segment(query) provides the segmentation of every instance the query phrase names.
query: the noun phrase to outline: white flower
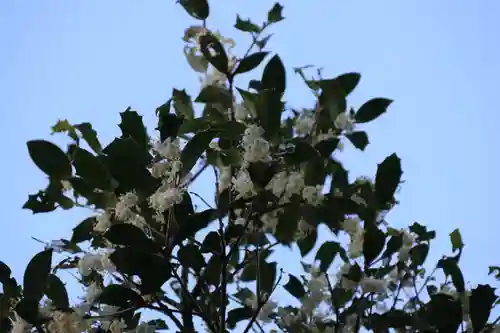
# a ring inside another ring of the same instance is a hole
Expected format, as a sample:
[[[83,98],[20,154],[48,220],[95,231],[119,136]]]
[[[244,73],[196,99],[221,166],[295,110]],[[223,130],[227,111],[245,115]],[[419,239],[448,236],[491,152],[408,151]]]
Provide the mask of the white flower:
[[[158,212],[163,212],[175,205],[181,203],[183,199],[183,195],[186,189],[180,189],[176,187],[168,188],[165,190],[160,189],[148,198],[149,205]]]
[[[415,241],[416,237],[416,235],[405,230],[402,230],[402,240],[403,246],[410,247],[412,247]]]
[[[353,236],[351,237],[351,241],[349,244],[348,248],[348,252],[349,256],[353,259],[360,257],[362,255],[364,240],[364,230],[361,230]]]
[[[110,256],[113,252],[114,251],[110,251],[100,257],[100,261],[102,269],[106,271],[111,273],[116,272],[116,267],[110,258]]]
[[[261,138],[264,133],[264,129],[261,127],[253,124],[251,125],[250,125],[245,129],[244,134],[242,140],[242,145],[245,149],[254,143],[257,139]]]
[[[346,132],[351,132],[354,128],[354,124],[352,120],[347,112],[341,112],[336,118],[334,122],[335,127]]]
[[[324,274],[322,273],[318,276],[310,279],[307,284],[309,291],[314,294],[322,294],[324,290],[328,284],[327,280]]]
[[[253,183],[248,172],[244,170],[240,170],[237,175],[237,177],[233,177],[232,181],[235,191],[238,192],[236,199],[243,198],[247,198],[255,194],[254,184]]]
[[[342,227],[345,232],[352,236],[360,232],[361,228],[360,222],[361,222],[359,218],[346,218],[342,223]]]
[[[11,319],[12,325],[12,329],[11,333],[24,333],[30,326],[26,321],[17,314],[17,312],[14,312],[15,317],[15,321]]]
[[[180,141],[177,139],[167,138],[166,140],[160,143],[156,143],[154,147],[157,152],[164,158],[171,160],[175,160],[180,158]]]
[[[231,167],[221,167],[220,170],[219,182],[218,187],[219,193],[227,189],[231,186]]]
[[[202,87],[213,86],[224,86],[227,79],[227,77],[222,73],[216,69],[212,67],[210,72],[205,74],[205,75],[201,80]]]
[[[238,225],[244,226],[246,223],[246,219],[241,217],[240,217],[235,220],[235,224]]]
[[[156,333],[156,327],[152,325],[150,325],[146,322],[143,322],[137,326],[135,333]]]
[[[79,318],[76,313],[67,313],[59,311],[55,311],[52,316],[52,321],[48,326],[50,333],[80,333],[82,330],[82,318]]]
[[[318,186],[306,186],[302,191],[302,195],[305,201],[310,204],[314,206],[316,206],[320,205],[324,198],[324,196],[322,192],[324,186],[320,185],[316,185]]]
[[[236,121],[242,122],[246,120],[250,115],[250,113],[243,104],[239,103],[235,103],[234,106],[234,108],[235,114],[234,114]]]
[[[266,188],[272,191],[275,196],[280,197],[286,188],[287,182],[288,181],[287,174],[287,173],[283,171],[276,174],[269,183]]]
[[[211,141],[209,145],[209,149],[210,148],[216,151],[220,151],[221,150],[219,146],[218,141]]]
[[[134,214],[131,210],[132,206],[133,207],[138,203],[139,199],[137,195],[133,192],[128,192],[128,193],[121,195],[115,207],[115,213],[117,218],[124,221],[131,217]]]
[[[281,323],[285,325],[283,326],[289,327],[295,323],[297,321],[298,317],[288,310],[280,307],[277,312],[280,318]]]
[[[269,156],[270,145],[268,141],[260,137],[255,139],[252,143],[246,146],[246,150],[243,157],[244,161],[248,162],[267,161],[270,159]]]
[[[290,197],[295,194],[301,194],[301,192],[305,185],[304,182],[304,174],[300,172],[291,172],[288,178],[288,179],[286,187],[286,191],[287,197]]]
[[[94,231],[99,232],[104,232],[109,228],[111,227],[111,223],[110,214],[107,212],[105,212],[100,215],[96,217],[97,223],[94,227]]]
[[[161,178],[162,177],[168,172],[169,168],[169,163],[165,161],[160,161],[152,165],[151,169],[151,173],[153,177],[157,178]]]
[[[102,292],[102,289],[94,282],[87,288],[85,298],[86,303],[91,304],[97,299]]]
[[[61,180],[61,184],[63,188],[64,191],[68,191],[72,189],[72,186],[70,182],[66,180]]]
[[[314,126],[315,122],[314,118],[307,115],[301,115],[296,121],[295,128],[297,132],[297,134],[301,135],[305,135],[310,134]]]
[[[365,277],[360,281],[360,285],[364,293],[377,293],[381,294],[386,292],[388,283],[386,280],[382,279],[377,279],[369,277]]]
[[[411,247],[403,246],[399,249],[398,256],[398,261],[401,262],[406,262],[408,261],[410,257],[410,253]]]
[[[114,314],[118,312],[120,309],[119,307],[108,305],[103,305],[100,310],[99,313],[101,316],[109,316]]]
[[[270,232],[274,233],[278,224],[279,220],[277,216],[276,211],[273,211],[275,212],[263,214],[261,217],[262,225],[262,231],[266,232]]]
[[[143,230],[144,232],[144,229],[147,225],[145,218],[138,214],[134,214],[131,218],[129,218],[126,222],[131,224]]]
[[[353,193],[350,199],[357,204],[361,206],[367,206],[367,204],[365,200],[358,194],[357,193]]]
[[[113,320],[109,327],[109,329],[110,333],[123,333],[127,326],[123,319],[117,320],[115,320],[117,319]]]
[[[89,276],[92,271],[93,270],[97,270],[102,268],[101,261],[101,256],[97,254],[86,253],[80,259],[78,263],[78,265],[79,271],[82,276]]]

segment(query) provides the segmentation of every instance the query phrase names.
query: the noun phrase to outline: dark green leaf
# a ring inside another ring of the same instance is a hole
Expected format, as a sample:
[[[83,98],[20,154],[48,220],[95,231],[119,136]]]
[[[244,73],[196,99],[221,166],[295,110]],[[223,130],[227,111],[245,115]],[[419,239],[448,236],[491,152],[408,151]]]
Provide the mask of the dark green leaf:
[[[51,299],[55,307],[60,310],[67,310],[69,307],[69,300],[65,285],[63,283],[56,275],[50,274],[48,277],[48,281],[47,286],[45,292],[49,299]]]
[[[218,232],[214,231],[211,231],[213,232],[208,233],[204,240],[202,244],[201,252],[204,253],[208,253],[221,254],[221,240]]]
[[[395,253],[399,251],[402,246],[402,236],[400,235],[395,235],[391,237],[387,243],[387,246],[385,251],[384,252],[383,257],[388,257]]]
[[[479,284],[476,288],[472,289],[471,294],[469,300],[469,307],[470,311],[469,313],[474,333],[478,333],[482,331],[486,324],[489,318],[494,303],[497,298],[495,294],[495,289],[488,285],[483,285]]]
[[[179,133],[180,128],[183,123],[184,118],[180,117],[175,114],[171,113],[164,108],[158,113],[158,125],[156,129],[160,132],[160,139],[162,142],[168,138],[175,138]]]
[[[284,18],[282,15],[283,8],[284,8],[280,3],[276,2],[268,13],[268,18],[267,20],[269,24],[275,23],[280,21],[284,19]]]
[[[337,242],[331,241],[327,241],[321,245],[316,254],[315,259],[320,261],[320,268],[322,272],[326,272],[341,249],[341,245]]]
[[[136,111],[132,111],[130,107],[120,114],[121,118],[121,122],[119,126],[122,132],[122,138],[132,137],[138,144],[141,148],[147,149],[149,143],[149,139],[146,128],[143,122],[143,117],[139,115]]]
[[[200,20],[206,20],[208,17],[210,12],[209,5],[207,0],[178,0],[178,3],[180,3],[182,7],[186,10],[186,12],[194,18]]]
[[[315,230],[311,230],[313,231],[309,231],[305,237],[298,240],[297,243],[298,246],[302,257],[305,257],[314,247],[316,243],[317,239],[317,231]]]
[[[84,220],[80,223],[74,228],[73,227],[73,232],[71,240],[71,242],[76,244],[81,242],[91,240],[92,236],[93,229],[96,223],[96,221],[95,217],[89,217]]]
[[[385,234],[376,226],[370,223],[365,223],[365,232],[363,244],[363,253],[365,260],[365,265],[368,267],[379,255],[382,251],[384,247],[385,243]]]
[[[182,176],[186,175],[195,165],[198,160],[208,147],[210,143],[214,138],[217,132],[211,130],[207,130],[198,133],[190,140],[189,140],[181,153],[182,168],[181,175]]]
[[[260,290],[267,293],[269,296],[272,292],[276,279],[276,266],[277,266],[276,262],[269,263],[262,261],[258,267],[259,275],[259,279],[258,283],[260,284]]]
[[[102,151],[102,147],[99,141],[97,136],[97,132],[95,131],[90,123],[86,122],[78,124],[73,126],[81,133],[81,134],[83,138],[87,143],[92,150],[96,153],[100,153]]]
[[[164,330],[168,329],[168,326],[164,320],[160,319],[155,319],[157,320],[151,320],[147,322],[147,324],[154,327],[158,330]]]
[[[27,209],[31,210],[34,214],[41,213],[45,213],[53,211],[56,209],[56,202],[51,198],[43,191],[40,191],[36,194],[32,194],[28,196],[28,199],[22,207],[23,209]]]
[[[288,282],[284,285],[285,290],[287,290],[291,295],[300,300],[305,294],[305,291],[303,285],[298,278],[291,274],[289,274],[289,278]]]
[[[140,287],[141,292],[147,294],[155,292],[171,277],[171,269],[169,261],[158,255],[152,254],[148,251],[144,251],[137,247],[122,247],[116,249],[110,256],[111,261],[114,263],[118,271],[125,274],[134,275],[138,275],[141,279],[142,283]]]
[[[0,262],[0,283],[3,283],[9,279],[12,272],[8,265],[1,261]]]
[[[364,123],[369,122],[377,118],[384,113],[385,113],[388,107],[392,102],[392,100],[383,98],[374,98],[362,105],[360,109],[356,112],[355,119],[356,123]]]
[[[194,213],[185,221],[177,221],[180,225],[180,229],[176,235],[176,239],[173,244],[180,244],[184,240],[195,235],[199,231],[207,227],[213,220],[217,218],[217,211],[214,209],[208,209],[201,212]]]
[[[213,34],[207,34],[203,35],[199,38],[200,48],[202,53],[207,60],[213,66],[220,72],[224,74],[229,74],[228,63],[228,58],[226,52],[224,48],[219,41]]]
[[[131,224],[125,223],[119,223],[111,226],[109,230],[103,235],[107,240],[116,245],[129,246],[136,246],[145,249],[149,248],[151,246],[151,242],[144,233],[141,229]]]
[[[452,249],[453,251],[457,250],[461,251],[463,249],[464,245],[459,229],[455,229],[454,231],[450,233],[450,238],[452,245]]]
[[[213,85],[209,85],[202,88],[199,95],[196,97],[195,102],[200,103],[215,104],[219,104],[225,107],[230,107],[232,103],[232,98],[230,92],[226,88],[219,86]]]
[[[437,267],[442,269],[446,276],[451,276],[452,281],[455,287],[458,292],[465,292],[465,281],[456,259],[452,257],[439,260]]]
[[[257,186],[261,188],[265,188],[269,183],[278,170],[278,165],[274,163],[269,163],[258,161],[260,162],[254,162],[249,165],[248,170],[250,177],[253,183]]]
[[[272,34],[270,34],[256,41],[256,45],[259,49],[260,50],[264,49],[268,42],[272,36]]]
[[[281,94],[285,93],[286,83],[286,71],[281,59],[278,55],[275,55],[267,64],[264,69],[261,81],[262,89],[275,91]]]
[[[52,257],[53,249],[48,249],[38,253],[30,260],[24,273],[23,290],[24,297],[38,302],[43,297],[51,269]]]
[[[131,289],[124,286],[115,284],[112,284],[105,287],[102,292],[97,298],[95,302],[98,303],[125,308],[133,305],[137,305],[142,303],[142,299],[140,295],[139,295]]]
[[[77,147],[76,148],[73,155],[74,156],[73,163],[77,175],[84,179],[88,184],[96,188],[104,190],[110,189],[111,184],[111,180],[109,175],[107,171],[102,163],[97,156],[95,156],[91,153],[84,149]]]
[[[205,117],[201,118],[196,118],[191,120],[187,120],[183,122],[179,129],[178,134],[180,135],[190,133],[195,133],[208,129],[211,125],[210,123],[206,121]]]
[[[300,205],[295,202],[284,208],[284,212],[279,215],[279,221],[276,230],[275,236],[278,241],[285,245],[289,245],[295,238],[296,233],[300,216]]]
[[[382,163],[378,164],[375,182],[375,195],[378,202],[379,207],[382,207],[393,200],[395,192],[400,183],[402,174],[401,161],[399,157],[394,153],[386,158]]]
[[[248,32],[259,33],[262,29],[257,25],[250,21],[250,19],[244,20],[237,14],[236,22],[234,26],[237,29],[241,31]]]
[[[327,171],[324,158],[317,156],[310,159],[307,164],[304,177],[304,181],[306,185],[311,185],[311,186],[323,184],[327,175]]]
[[[460,300],[455,300],[451,296],[439,293],[432,296],[430,301],[426,306],[426,315],[429,324],[435,327],[437,332],[457,332],[463,320],[462,308]]]
[[[180,247],[177,255],[180,262],[183,267],[192,267],[195,271],[199,272],[206,264],[203,256],[198,246],[191,244],[187,244]]]
[[[418,236],[418,240],[421,241],[429,241],[435,238],[436,234],[435,231],[428,231],[426,226],[420,225],[419,223],[415,222],[409,227],[410,231]]]
[[[299,138],[293,138],[289,143],[295,147],[289,150],[285,155],[285,162],[289,165],[298,165],[304,162],[318,157],[318,151],[309,144],[305,139]]]
[[[329,158],[331,155],[337,148],[339,144],[340,140],[339,138],[329,138],[331,139],[323,140],[321,141],[314,146],[314,147],[320,154],[323,158]]]
[[[76,131],[74,126],[72,126],[66,119],[64,120],[60,120],[50,129],[52,129],[52,133],[67,133],[69,137],[78,142],[79,139]]]
[[[102,151],[106,154],[103,160],[109,171],[118,184],[118,192],[121,193],[137,190],[135,191],[149,193],[155,189],[158,184],[158,180],[153,177],[147,168],[152,160],[151,154],[147,151],[139,147],[135,140],[130,137],[126,139],[116,139]]]
[[[194,213],[194,209],[190,194],[186,191],[183,195],[183,199],[182,199],[181,203],[177,204],[173,207],[174,213],[175,221],[181,222],[185,221]]]
[[[29,323],[33,325],[39,324],[40,320],[39,301],[24,297],[16,306],[15,309],[16,313]]]
[[[364,131],[356,131],[345,135],[351,143],[358,149],[364,151],[367,146],[369,143],[369,139],[367,133]]]
[[[239,63],[235,71],[234,70],[234,75],[243,73],[248,72],[254,69],[260,65],[260,64],[264,59],[268,53],[269,52],[256,52],[242,59]]]
[[[423,265],[427,257],[429,250],[429,245],[425,243],[422,243],[418,245],[411,249],[409,254],[412,262],[412,266],[416,268],[417,267]]]
[[[59,147],[52,143],[44,140],[32,140],[27,142],[28,151],[31,158],[38,168],[52,178],[60,180],[68,179],[72,173],[71,163],[66,155]]]
[[[172,98],[173,102],[175,111],[178,116],[182,116],[189,120],[194,118],[194,111],[192,102],[191,98],[187,93],[185,89],[181,90],[178,90],[174,88],[172,94]]]
[[[358,73],[350,72],[352,73],[347,73],[340,75],[334,79],[339,83],[339,85],[342,89],[346,97],[356,88],[360,81],[361,77],[362,76]]]
[[[226,322],[228,326],[228,328],[233,329],[235,328],[238,322],[252,318],[253,314],[253,310],[251,308],[247,307],[239,307],[241,308],[236,308],[229,311],[227,315],[227,320]]]

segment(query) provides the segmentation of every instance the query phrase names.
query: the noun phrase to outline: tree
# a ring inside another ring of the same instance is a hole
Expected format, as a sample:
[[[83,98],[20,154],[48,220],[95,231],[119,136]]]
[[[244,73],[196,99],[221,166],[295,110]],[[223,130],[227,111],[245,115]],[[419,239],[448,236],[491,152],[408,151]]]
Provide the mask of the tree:
[[[357,332],[364,329],[387,333],[390,329],[414,332],[488,332],[498,327],[489,317],[498,300],[494,288],[486,284],[467,289],[459,265],[463,244],[459,230],[451,232],[452,253],[441,258],[432,270],[426,260],[435,232],[416,222],[404,230],[391,228],[383,216],[399,203],[395,197],[403,172],[400,158],[394,153],[379,162],[375,176],[352,180],[336,154],[346,142],[363,151],[369,143],[368,133],[359,128],[386,112],[392,101],[385,98],[373,98],[356,109],[348,107],[347,98],[362,78],[359,73],[348,73],[326,80],[319,69],[316,77],[307,77],[305,68],[295,68],[315,99],[314,106],[297,111],[285,104],[286,70],[280,56],[266,51],[270,27],[284,19],[282,5],[275,3],[262,26],[237,16],[235,28],[251,35],[253,42],[241,58],[231,53],[234,42],[205,26],[210,7],[205,0],[182,0],[178,1],[192,17],[202,23],[186,28],[184,53],[191,67],[203,77],[203,84],[195,100],[184,90],[173,89],[171,99],[156,109],[158,139],[151,138],[139,114],[130,108],[121,113],[121,135],[103,148],[91,124],[59,121],[52,131],[67,134],[71,143],[64,150],[48,141],[34,139],[26,144],[33,162],[48,176],[48,187],[30,195],[24,206],[35,214],[76,207],[90,207],[96,212],[77,225],[70,238],[53,242],[30,260],[20,286],[5,263],[0,262],[0,281],[4,287],[0,299],[0,332],[24,332],[29,329],[50,333],[99,332],[154,332],[158,330],[199,332],[201,323],[211,332],[279,330],[285,332]],[[303,262],[304,274],[297,276],[287,271],[287,262],[274,262],[269,258],[276,246],[298,246],[303,257],[316,248],[318,228],[323,226],[331,230],[331,238],[319,246],[313,263]],[[86,290],[83,302],[71,305],[65,285],[58,275],[61,270],[75,271]],[[198,176],[209,169],[215,173],[214,199],[204,198],[190,190]],[[235,83],[236,76],[264,67],[259,79],[250,80],[247,90]],[[272,298],[279,288],[297,300],[297,306]],[[142,309],[154,310],[158,319],[141,322]],[[441,269],[447,279],[440,285],[432,276]],[[207,209],[195,209],[194,196],[206,204]],[[347,245],[338,240],[340,233],[350,236]],[[490,267],[490,273],[500,277],[500,267]],[[55,252],[68,254],[64,260],[56,261]]]

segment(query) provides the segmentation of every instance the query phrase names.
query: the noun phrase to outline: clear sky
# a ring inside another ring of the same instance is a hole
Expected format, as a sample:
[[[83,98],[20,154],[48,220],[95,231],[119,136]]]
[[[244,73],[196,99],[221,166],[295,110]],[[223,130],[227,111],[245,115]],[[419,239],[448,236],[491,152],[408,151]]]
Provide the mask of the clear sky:
[[[500,264],[495,252],[499,250],[498,195],[500,161],[497,157],[498,138],[500,70],[498,39],[500,3],[496,1],[434,0],[406,1],[283,1],[287,19],[272,29],[275,34],[268,46],[280,55],[290,70],[287,100],[294,106],[310,106],[311,96],[290,67],[312,64],[324,67],[327,77],[351,71],[362,72],[362,80],[349,102],[356,108],[371,97],[387,97],[395,100],[388,113],[367,127],[372,142],[365,153],[359,153],[350,147],[345,155],[347,166],[357,175],[374,175],[376,164],[395,151],[402,157],[405,183],[399,197],[401,204],[388,217],[392,224],[403,226],[419,221],[438,231],[438,240],[431,251],[436,256],[451,249],[448,234],[457,227],[461,229],[466,247],[463,263],[466,281],[476,282],[486,281],[487,266]],[[181,38],[186,27],[194,22],[173,0],[127,1],[98,1],[26,0],[0,2],[0,95],[1,99],[0,146],[1,153],[0,178],[4,190],[0,193],[4,213],[0,221],[0,258],[12,267],[19,279],[27,262],[42,246],[29,238],[33,236],[45,240],[69,236],[72,229],[88,212],[60,212],[34,216],[20,208],[29,194],[45,186],[45,177],[30,161],[25,144],[28,139],[42,138],[63,142],[61,138],[50,137],[50,128],[58,119],[67,118],[72,122],[90,121],[98,131],[102,142],[106,143],[119,133],[119,113],[130,105],[143,115],[151,131],[155,127],[154,109],[168,99],[173,87],[186,88],[193,96],[197,93],[198,81],[183,56]],[[271,1],[234,1],[214,1],[209,26],[220,28],[224,35],[233,37],[245,49],[248,38],[232,28],[237,13],[260,21],[272,5]]]

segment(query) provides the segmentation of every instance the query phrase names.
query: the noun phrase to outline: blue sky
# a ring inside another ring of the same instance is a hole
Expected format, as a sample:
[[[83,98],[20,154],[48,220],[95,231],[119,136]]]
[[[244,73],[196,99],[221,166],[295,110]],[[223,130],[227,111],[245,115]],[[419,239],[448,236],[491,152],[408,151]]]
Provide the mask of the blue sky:
[[[418,221],[438,231],[438,240],[431,251],[436,256],[450,249],[448,234],[457,227],[461,229],[466,247],[463,263],[466,279],[474,283],[485,281],[488,265],[500,264],[492,254],[497,250],[500,227],[496,220],[497,214],[500,162],[495,153],[498,145],[498,88],[500,84],[500,49],[495,41],[500,27],[497,17],[500,5],[497,1],[432,0],[370,2],[309,0],[284,3],[286,20],[272,29],[275,34],[268,46],[280,55],[290,71],[287,99],[294,106],[309,106],[312,102],[310,94],[290,68],[310,64],[324,67],[326,77],[352,71],[362,72],[362,80],[349,102],[356,107],[372,97],[387,97],[395,100],[388,113],[367,127],[372,143],[363,154],[350,147],[345,155],[346,165],[357,175],[373,175],[379,162],[394,151],[403,159],[405,183],[399,197],[401,204],[389,216],[389,221],[399,227]],[[192,95],[197,94],[198,80],[183,57],[181,38],[186,27],[194,23],[174,1],[86,1],[0,1],[0,93],[2,104],[0,128],[0,147],[3,157],[0,167],[0,178],[4,189],[0,194],[4,213],[0,222],[0,259],[9,264],[19,279],[30,257],[42,247],[29,237],[50,240],[70,235],[70,230],[88,213],[73,211],[34,216],[20,208],[29,194],[45,186],[45,177],[30,161],[25,144],[28,139],[41,138],[63,141],[49,135],[51,126],[59,119],[67,118],[72,122],[90,121],[98,131],[102,142],[106,143],[119,133],[119,113],[130,105],[142,114],[150,130],[154,128],[154,109],[167,100],[172,88],[187,88]],[[232,28],[237,13],[260,21],[273,3],[268,1],[232,1],[226,3],[213,1],[213,6],[209,26],[220,28],[224,35],[233,37],[245,49],[249,39]]]

